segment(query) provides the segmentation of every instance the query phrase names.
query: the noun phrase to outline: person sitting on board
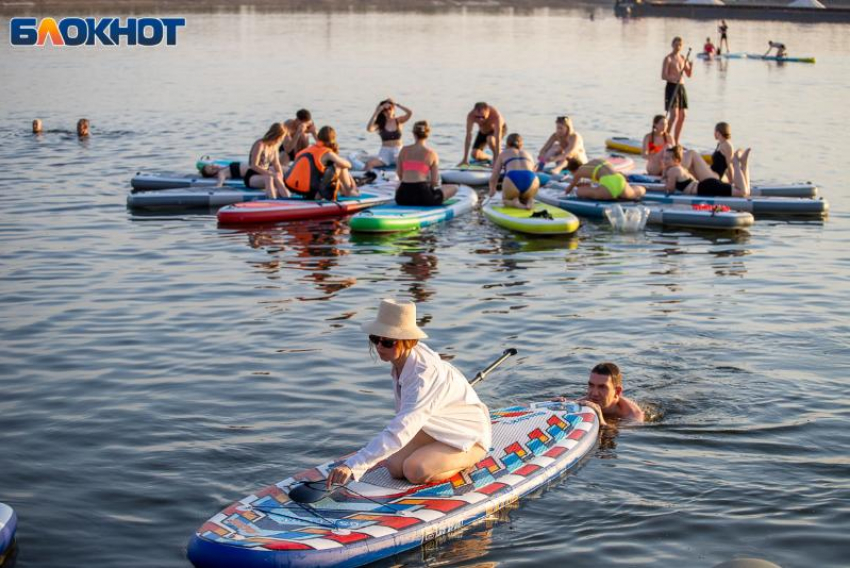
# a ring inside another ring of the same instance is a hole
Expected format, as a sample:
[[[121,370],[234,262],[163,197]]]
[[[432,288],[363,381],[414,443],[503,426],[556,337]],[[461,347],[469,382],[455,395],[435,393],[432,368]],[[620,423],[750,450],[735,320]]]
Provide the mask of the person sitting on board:
[[[397,158],[402,145],[402,125],[412,117],[412,111],[408,108],[395,102],[390,98],[380,102],[368,123],[366,128],[368,132],[377,132],[381,138],[382,144],[377,156],[369,159],[366,163],[365,167],[367,171],[376,167],[396,165]],[[396,117],[395,112],[396,107],[404,111],[403,115]]]
[[[769,47],[763,56],[768,56],[772,49],[777,49],[776,56],[778,58],[783,58],[787,57],[787,50],[785,44],[780,42],[775,42],[769,39]]]
[[[712,42],[710,37],[707,37],[704,45],[703,52],[708,59],[710,59],[714,57],[716,49],[714,44]]]
[[[231,162],[226,165],[221,165],[213,163],[208,163],[203,165],[200,172],[204,178],[211,178],[215,177],[217,181],[216,187],[222,187],[227,179],[244,179],[248,169],[248,164],[240,162]]]
[[[582,136],[574,130],[569,116],[557,116],[556,121],[556,129],[544,145],[538,156],[538,171],[542,171],[545,165],[550,162],[556,162],[549,173],[555,174],[559,173],[564,169],[573,172],[588,160],[585,150]]]
[[[287,130],[287,134],[281,147],[281,162],[285,165],[293,161],[299,152],[311,145],[311,136],[316,143],[318,134],[314,123],[310,111],[306,109],[301,109],[296,112],[296,118],[287,120],[284,123]]]
[[[674,144],[672,135],[668,132],[668,121],[666,115],[658,115],[653,116],[651,133],[646,134],[643,139],[641,155],[647,161],[646,170],[649,175],[661,175],[663,171],[664,150]]]
[[[79,138],[84,138],[90,136],[90,125],[89,120],[85,118],[82,118],[77,121],[76,131]]]
[[[248,167],[243,177],[243,181],[246,187],[258,189],[264,189],[268,198],[273,199],[280,197],[287,197],[291,196],[283,181],[283,169],[279,160],[279,152],[280,146],[287,132],[286,127],[281,123],[277,122],[272,124],[266,134],[252,145],[249,155]]]
[[[356,183],[350,172],[351,163],[340,156],[335,131],[331,126],[323,126],[318,132],[317,143],[299,152],[284,178],[285,185],[290,190],[311,200],[322,199],[335,202],[339,195],[350,197],[360,195]]]
[[[594,366],[589,375],[586,395],[577,402],[593,409],[599,417],[601,427],[607,425],[606,419],[627,420],[637,422],[644,422],[645,418],[643,410],[633,401],[623,395],[623,380],[621,371],[617,365],[611,362],[603,362]],[[569,399],[565,397],[556,397],[554,401],[565,402]]]
[[[750,149],[744,151],[738,150],[734,155],[730,165],[733,172],[733,184],[722,182],[716,173],[709,168],[700,155],[692,151],[688,151],[687,155],[689,164],[695,167],[699,174],[695,176],[682,160],[686,154],[682,146],[677,145],[665,151],[665,171],[663,175],[666,192],[671,193],[676,191],[691,195],[729,197],[748,197],[750,192],[748,164]]]
[[[573,173],[572,179],[565,191],[568,195],[575,187],[577,197],[583,199],[606,200],[640,200],[646,193],[644,186],[630,185],[624,176],[615,170],[610,163],[602,159],[592,159]]]
[[[489,195],[491,199],[496,193],[500,179],[502,187],[502,200],[505,207],[510,207],[531,210],[534,205],[534,197],[539,189],[540,183],[534,168],[534,161],[530,153],[522,149],[523,145],[523,138],[517,133],[512,133],[507,136],[505,150],[501,152],[494,162],[489,184]]]
[[[734,172],[731,167],[736,152],[731,140],[731,128],[729,124],[725,122],[718,122],[715,127],[714,132],[714,137],[717,142],[717,145],[712,155],[712,159],[710,169],[717,174],[718,178],[722,181],[730,181],[734,179]]]
[[[406,480],[416,485],[445,480],[477,463],[484,458],[491,445],[491,424],[488,410],[461,372],[419,340],[429,337],[416,325],[416,305],[408,301],[383,300],[379,306],[377,319],[361,326],[381,360],[390,363],[396,414],[386,427],[363,448],[330,471],[327,479],[328,487],[360,479],[366,471],[385,460],[384,466],[394,478]]]
[[[457,185],[446,185],[440,186],[439,157],[435,151],[427,146],[426,142],[430,134],[430,127],[427,121],[422,120],[415,123],[413,127],[414,143],[402,148],[397,158],[397,175],[401,183],[397,189],[395,198],[398,205],[411,206],[439,206],[452,197],[457,193]]]
[[[490,156],[483,151],[488,145],[491,150],[494,160],[498,155],[501,147],[502,137],[507,133],[507,127],[504,119],[500,112],[494,107],[485,102],[477,102],[467,116],[463,158],[458,166],[468,165],[470,156],[470,145],[472,149],[471,158],[478,161],[490,161]],[[472,133],[474,125],[478,125],[478,131],[473,144],[472,142]]]

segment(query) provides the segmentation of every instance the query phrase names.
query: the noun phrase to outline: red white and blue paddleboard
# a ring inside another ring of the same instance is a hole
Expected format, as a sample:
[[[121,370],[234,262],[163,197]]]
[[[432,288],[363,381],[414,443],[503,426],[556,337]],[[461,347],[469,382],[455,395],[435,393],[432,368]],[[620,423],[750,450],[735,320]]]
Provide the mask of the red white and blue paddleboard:
[[[17,517],[13,509],[7,505],[0,503],[0,566],[6,559],[7,554],[11,551],[15,537],[17,525]]]
[[[310,505],[294,503],[288,496],[290,489],[301,481],[322,480],[339,460],[304,471],[231,504],[200,527],[189,544],[188,557],[197,568],[215,568],[360,566],[415,547],[483,519],[577,466],[596,444],[599,428],[598,418],[592,410],[574,403],[547,402],[492,411],[493,446],[487,456],[473,468],[440,483],[418,486],[391,477],[382,463],[367,472],[362,478]]]

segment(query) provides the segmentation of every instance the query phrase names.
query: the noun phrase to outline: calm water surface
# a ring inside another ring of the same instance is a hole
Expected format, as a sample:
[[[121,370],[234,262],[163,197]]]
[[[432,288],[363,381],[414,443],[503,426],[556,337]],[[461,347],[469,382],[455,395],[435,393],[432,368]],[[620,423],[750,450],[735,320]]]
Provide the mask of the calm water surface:
[[[594,155],[611,134],[643,135],[662,102],[661,61],[674,34],[697,46],[714,26],[687,20],[619,21],[602,9],[495,13],[291,14],[252,12],[191,14],[175,49],[15,49],[0,41],[0,85],[0,319],[0,498],[20,514],[18,567],[182,567],[190,534],[211,514],[254,489],[358,447],[392,415],[388,368],[371,360],[360,328],[384,297],[415,298],[430,344],[471,375],[510,345],[521,355],[479,387],[483,400],[495,407],[561,393],[580,394],[590,366],[611,358],[625,370],[627,393],[655,411],[656,422],[608,434],[582,470],[492,522],[428,550],[417,550],[388,562],[408,566],[710,566],[736,556],[761,556],[785,566],[846,566],[850,557],[850,466],[846,382],[850,365],[848,210],[845,140],[850,42],[847,26],[733,22],[732,50],[763,51],[767,39],[783,39],[794,54],[818,56],[817,65],[778,65],[746,60],[696,65],[685,139],[709,147],[714,122],[728,120],[739,146],[752,146],[754,180],[815,180],[832,205],[826,221],[760,221],[746,234],[648,230],[638,235],[613,234],[603,226],[586,223],[575,238],[535,240],[494,228],[478,213],[416,235],[375,238],[351,235],[345,221],[295,223],[248,231],[221,230],[208,215],[135,216],[124,208],[129,179],[137,170],[190,170],[199,154],[242,155],[270,124],[307,105],[321,123],[336,126],[344,151],[377,147],[363,128],[377,101],[391,95],[433,123],[433,143],[447,163],[459,160],[464,116],[476,99],[494,103],[535,152],[551,132],[555,115],[570,114]],[[70,132],[79,116],[91,118],[94,136],[81,143]],[[31,118],[42,117],[49,132],[36,138],[26,132]]]

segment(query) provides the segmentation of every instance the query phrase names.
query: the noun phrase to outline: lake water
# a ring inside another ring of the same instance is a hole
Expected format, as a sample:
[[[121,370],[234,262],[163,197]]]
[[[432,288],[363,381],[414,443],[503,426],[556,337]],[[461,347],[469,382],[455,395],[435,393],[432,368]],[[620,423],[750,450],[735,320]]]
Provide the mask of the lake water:
[[[433,123],[433,144],[447,164],[460,160],[465,114],[478,99],[492,103],[535,152],[554,128],[554,116],[569,114],[595,156],[611,134],[642,136],[662,104],[661,61],[674,34],[699,47],[714,24],[687,20],[621,21],[603,7],[576,10],[288,13],[256,11],[189,13],[176,48],[14,48],[0,41],[0,320],[0,498],[20,514],[18,567],[188,567],[184,549],[195,528],[220,508],[260,487],[357,448],[393,414],[388,367],[371,359],[359,324],[373,317],[381,297],[414,298],[430,344],[471,376],[509,346],[521,353],[477,388],[491,408],[563,393],[581,395],[590,366],[611,359],[624,370],[627,394],[653,410],[654,422],[609,433],[581,470],[492,522],[427,550],[415,550],[389,562],[409,566],[711,566],[733,557],[756,556],[787,566],[846,566],[850,557],[850,407],[845,396],[850,365],[850,265],[845,133],[848,122],[850,26],[730,22],[731,49],[763,52],[768,39],[784,40],[792,54],[817,56],[817,65],[736,61],[695,64],[685,140],[711,147],[714,122],[728,120],[737,146],[751,146],[754,181],[814,180],[832,207],[828,220],[759,220],[749,232],[716,234],[652,229],[628,236],[586,222],[575,238],[534,239],[499,230],[478,212],[418,234],[378,238],[351,235],[345,221],[306,222],[242,231],[218,228],[214,215],[136,216],[124,208],[129,179],[138,170],[190,172],[199,154],[243,155],[270,124],[308,106],[320,124],[334,125],[344,151],[377,147],[364,127],[376,103],[390,95]],[[93,136],[82,143],[70,131],[83,115],[91,120]],[[32,118],[42,118],[48,132],[36,138],[27,131]]]

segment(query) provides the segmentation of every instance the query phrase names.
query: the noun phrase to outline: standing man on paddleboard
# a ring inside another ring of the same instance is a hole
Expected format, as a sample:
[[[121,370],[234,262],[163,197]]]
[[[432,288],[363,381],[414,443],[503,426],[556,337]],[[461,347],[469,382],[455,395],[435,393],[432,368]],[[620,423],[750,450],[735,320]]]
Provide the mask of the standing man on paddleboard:
[[[470,146],[472,146],[471,158],[480,161],[489,161],[490,157],[484,152],[485,147],[489,146],[492,152],[492,159],[495,160],[499,154],[503,137],[507,134],[507,129],[505,120],[499,111],[485,102],[478,102],[467,116],[463,160],[457,165],[461,166],[469,164]],[[473,144],[472,142],[472,127],[477,124],[479,129]]]
[[[601,426],[607,425],[606,419],[627,420],[638,422],[643,422],[645,418],[643,410],[634,402],[623,395],[622,373],[617,365],[611,362],[598,363],[591,371],[588,381],[587,395],[577,401],[593,409],[598,415]],[[564,402],[568,399],[564,397],[558,397],[557,401]]]
[[[682,38],[677,36],[672,40],[672,51],[664,58],[661,77],[666,82],[665,93],[665,108],[670,118],[671,130],[676,144],[680,144],[680,137],[686,115],[688,104],[687,94],[684,84],[684,77],[692,77],[693,63],[681,55],[683,42]]]
[[[728,25],[724,19],[718,27],[718,31],[720,35],[717,52],[718,55],[722,54],[724,49],[728,54],[729,48],[728,39],[727,35],[728,31]]]

